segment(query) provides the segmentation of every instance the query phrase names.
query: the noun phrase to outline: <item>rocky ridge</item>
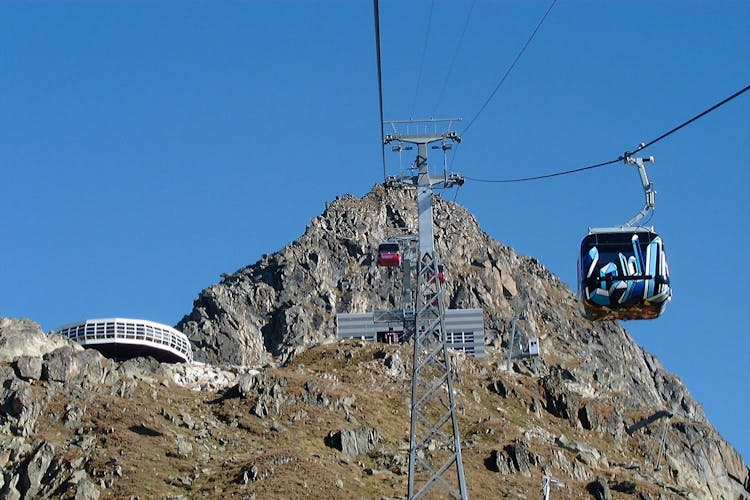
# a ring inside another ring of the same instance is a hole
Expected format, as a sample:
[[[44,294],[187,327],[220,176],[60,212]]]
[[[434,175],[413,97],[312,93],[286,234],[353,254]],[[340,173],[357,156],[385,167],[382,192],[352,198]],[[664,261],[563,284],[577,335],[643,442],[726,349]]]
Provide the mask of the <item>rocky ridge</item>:
[[[210,364],[168,365],[141,358],[119,364],[53,335],[45,335],[31,320],[0,320],[0,498],[87,498],[272,497],[393,498],[405,495],[407,475],[410,347],[334,341],[336,312],[359,312],[398,304],[400,293],[385,271],[374,266],[373,249],[392,232],[417,229],[411,194],[378,187],[361,199],[347,195],[332,202],[297,241],[203,291],[179,327],[189,335],[200,358]],[[553,489],[553,498],[750,498],[749,470],[735,450],[718,435],[680,380],[639,347],[619,324],[586,322],[576,313],[573,293],[533,258],[524,257],[486,236],[463,207],[438,199],[435,214],[437,246],[450,277],[447,291],[450,307],[483,307],[488,329],[487,360],[454,355],[464,469],[472,498],[524,498],[537,496],[543,473],[565,481],[565,487]],[[504,358],[509,324],[516,317],[525,332],[542,338],[542,358],[516,360],[508,371]],[[672,416],[649,421],[657,414]]]
[[[520,256],[482,231],[474,217],[461,206],[436,197],[434,212],[436,252],[442,258],[449,276],[445,301],[452,308],[478,307],[484,309],[488,348],[500,356],[508,342],[511,321],[516,317],[528,335],[540,338],[545,355],[538,362],[516,363],[516,369],[538,380],[546,399],[545,406],[564,418],[576,421],[582,404],[585,412],[602,403],[614,409],[607,429],[616,444],[626,440],[623,411],[630,410],[632,420],[666,410],[673,415],[671,427],[683,439],[681,446],[674,442],[675,467],[691,471],[706,484],[717,480],[726,491],[746,491],[747,469],[738,455],[714,430],[679,378],[665,370],[656,358],[639,347],[622,326],[613,322],[593,323],[583,319],[577,310],[575,294],[533,257]],[[275,359],[282,363],[310,346],[335,341],[335,315],[340,312],[364,312],[400,304],[400,283],[373,262],[376,247],[390,236],[417,233],[417,217],[414,191],[394,190],[379,185],[361,199],[347,194],[326,205],[324,213],[313,219],[301,237],[274,254],[264,256],[258,263],[241,269],[201,292],[191,313],[177,325],[194,342],[198,356],[210,362],[259,363]]]
[[[37,348],[34,339],[49,339],[43,349],[0,362],[0,464],[0,497],[5,498],[302,498],[404,498],[408,476],[408,415],[410,364],[410,346],[390,346],[358,341],[325,344],[302,351],[284,366],[168,365],[146,358],[115,362],[54,337],[30,330],[28,321],[0,320],[0,340],[29,338],[30,351]],[[644,413],[620,409],[595,398],[584,398],[573,390],[569,375],[538,377],[523,373],[527,369],[501,370],[499,360],[482,361],[456,353],[454,361],[466,476],[472,498],[525,498],[537,496],[543,473],[564,480],[566,486],[554,490],[552,498],[747,498],[747,470],[738,455],[709,428],[676,416],[669,422],[665,451],[659,450],[659,427],[648,427],[628,435],[628,424]]]

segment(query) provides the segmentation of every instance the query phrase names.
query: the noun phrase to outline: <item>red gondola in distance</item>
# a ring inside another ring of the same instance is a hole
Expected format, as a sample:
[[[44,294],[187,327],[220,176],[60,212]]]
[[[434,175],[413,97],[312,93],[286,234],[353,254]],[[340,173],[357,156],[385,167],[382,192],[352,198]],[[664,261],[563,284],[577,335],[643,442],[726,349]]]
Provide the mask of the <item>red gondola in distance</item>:
[[[390,242],[379,244],[377,259],[377,265],[383,267],[399,267],[402,263],[402,254],[398,243]]]

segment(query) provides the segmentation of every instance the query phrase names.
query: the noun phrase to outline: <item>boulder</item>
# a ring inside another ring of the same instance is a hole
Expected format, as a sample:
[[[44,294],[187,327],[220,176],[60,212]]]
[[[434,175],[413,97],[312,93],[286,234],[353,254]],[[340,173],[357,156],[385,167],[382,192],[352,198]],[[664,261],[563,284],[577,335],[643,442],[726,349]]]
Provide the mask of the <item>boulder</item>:
[[[79,481],[75,487],[75,493],[74,500],[98,500],[101,494],[99,488],[87,477],[85,477]]]
[[[497,472],[504,474],[513,474],[517,473],[527,477],[532,477],[532,467],[540,465],[542,459],[528,449],[527,445],[517,439],[509,445],[504,446],[502,450],[493,450],[491,457],[491,462]]]
[[[597,429],[599,425],[599,418],[595,403],[592,401],[587,401],[581,407],[578,412],[578,419],[584,429],[589,430]]]
[[[597,477],[596,479],[587,485],[587,489],[592,496],[596,500],[611,500],[612,496],[608,485],[606,480],[602,477]]]
[[[44,355],[42,365],[42,380],[65,383],[84,381],[89,381],[93,383],[102,383],[113,362],[103,357],[98,351],[91,349],[84,350],[76,347],[64,346]]]
[[[375,429],[367,427],[361,427],[357,429],[346,429],[330,433],[327,440],[327,444],[332,447],[341,451],[348,456],[353,457],[362,454],[366,454],[373,450],[379,441],[380,437],[379,432]]]
[[[73,342],[57,335],[46,335],[38,324],[28,319],[20,319],[0,318],[0,361],[9,362],[20,356],[40,357],[63,346],[82,348]]]
[[[35,426],[36,420],[41,413],[45,404],[36,397],[32,388],[29,383],[19,379],[13,378],[7,384],[7,389],[0,389],[0,393],[3,403],[0,409],[0,416],[6,415],[7,419],[6,425],[11,433],[17,436],[29,436],[33,434]]]
[[[39,380],[42,375],[42,359],[35,356],[22,355],[16,358],[14,364],[18,377],[27,380]]]
[[[586,443],[580,441],[569,439],[565,435],[561,435],[556,440],[556,444],[562,448],[577,453],[577,459],[590,467],[597,467],[601,464],[607,466],[606,459],[602,453],[594,447]]]
[[[557,417],[571,420],[572,421],[578,418],[579,403],[580,399],[578,395],[568,389],[562,379],[558,376],[547,376],[540,380],[546,397],[546,402],[545,407],[548,412]]]
[[[55,446],[45,441],[41,441],[37,446],[34,452],[25,464],[25,468],[20,475],[18,487],[24,498],[32,498],[36,497],[42,487],[43,480],[51,463],[55,455]]]

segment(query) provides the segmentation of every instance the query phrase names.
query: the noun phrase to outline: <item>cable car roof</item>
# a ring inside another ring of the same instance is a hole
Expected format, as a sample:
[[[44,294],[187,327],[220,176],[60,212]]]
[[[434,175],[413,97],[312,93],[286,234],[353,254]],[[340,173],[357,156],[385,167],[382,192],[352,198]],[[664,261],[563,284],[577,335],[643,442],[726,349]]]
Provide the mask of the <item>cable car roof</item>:
[[[614,227],[588,228],[589,234],[617,233],[627,233],[631,234],[642,233],[655,233],[653,226],[616,226]]]
[[[379,251],[391,252],[400,251],[400,247],[398,243],[394,242],[384,242],[386,243],[381,243],[378,248]]]

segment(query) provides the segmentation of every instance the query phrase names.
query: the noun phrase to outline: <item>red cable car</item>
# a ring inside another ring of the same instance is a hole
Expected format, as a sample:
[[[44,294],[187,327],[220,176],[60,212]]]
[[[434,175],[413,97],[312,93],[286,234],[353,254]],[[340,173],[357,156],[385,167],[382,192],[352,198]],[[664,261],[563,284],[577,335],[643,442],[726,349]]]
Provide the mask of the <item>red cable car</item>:
[[[402,263],[402,254],[398,243],[392,242],[379,244],[377,259],[377,265],[384,267],[399,267]]]
[[[437,267],[437,272],[438,272],[437,276],[439,283],[444,284],[446,281],[446,277],[445,270],[443,264],[438,264]]]
[[[445,270],[443,264],[437,264],[437,279],[440,284],[444,284],[446,281],[446,277]],[[432,273],[428,273],[428,279],[432,279]]]

